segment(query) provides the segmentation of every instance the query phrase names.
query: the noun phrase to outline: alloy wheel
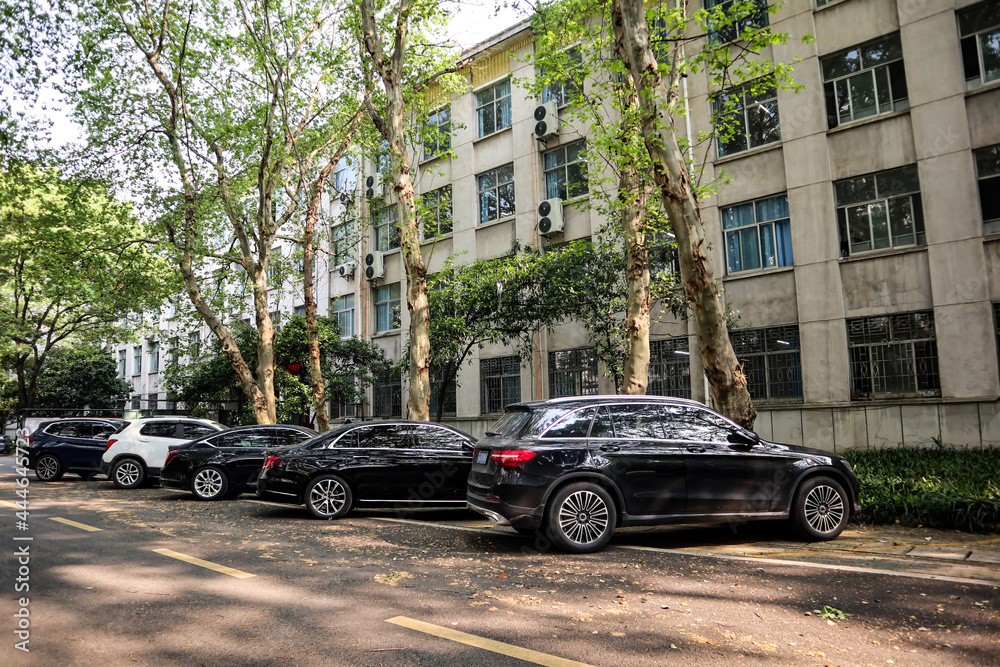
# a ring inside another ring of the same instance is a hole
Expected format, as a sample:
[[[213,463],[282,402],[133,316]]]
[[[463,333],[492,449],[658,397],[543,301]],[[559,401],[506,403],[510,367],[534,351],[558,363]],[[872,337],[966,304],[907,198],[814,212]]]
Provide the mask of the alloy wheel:
[[[310,505],[316,512],[325,516],[335,515],[342,510],[347,500],[347,492],[342,483],[336,479],[329,478],[320,480],[312,486],[309,496]]]
[[[807,523],[815,530],[821,533],[827,533],[835,529],[842,522],[844,515],[844,504],[840,493],[832,487],[827,485],[818,485],[811,490],[805,498],[804,507],[804,517]]]
[[[221,494],[223,489],[224,481],[222,474],[217,470],[213,468],[208,468],[198,471],[193,480],[193,489],[195,494],[202,498],[211,499]]]
[[[59,471],[59,462],[52,456],[43,456],[36,462],[36,474],[39,479],[43,481],[49,481],[54,479],[57,475]]]
[[[608,528],[609,520],[609,509],[602,498],[594,492],[587,490],[572,492],[559,507],[558,521],[559,529],[569,540],[578,544],[587,544],[596,540],[602,536]]]
[[[141,471],[136,463],[132,461],[125,461],[117,466],[115,473],[116,480],[120,485],[128,487],[137,484],[140,479]]]

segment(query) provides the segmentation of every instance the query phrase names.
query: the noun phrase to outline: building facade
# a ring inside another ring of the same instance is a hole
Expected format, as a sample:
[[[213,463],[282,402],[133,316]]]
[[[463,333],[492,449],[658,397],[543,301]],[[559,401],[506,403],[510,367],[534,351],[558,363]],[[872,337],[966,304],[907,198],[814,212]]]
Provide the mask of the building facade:
[[[838,451],[859,447],[945,444],[975,446],[1000,444],[998,343],[1000,307],[1000,0],[976,3],[949,0],[790,0],[764,19],[791,39],[759,56],[796,64],[793,77],[801,90],[731,91],[741,131],[707,149],[707,177],[728,177],[729,183],[701,203],[710,261],[729,307],[740,314],[731,336],[760,414],[755,428],[766,438]],[[442,103],[428,121],[438,130],[414,158],[414,183],[430,213],[423,220],[424,256],[432,273],[457,253],[463,262],[500,255],[516,240],[536,246],[592,236],[603,222],[596,211],[581,204],[587,199],[586,134],[569,122],[542,143],[535,137],[535,111],[543,102],[563,102],[557,89],[535,98],[517,85],[533,76],[531,30],[522,23],[469,50],[468,92]],[[391,195],[378,192],[378,160],[342,164],[325,207],[331,230],[331,255],[316,268],[322,306],[340,320],[344,334],[374,340],[395,360],[403,353],[408,326],[403,269],[394,227],[397,217]],[[532,360],[523,364],[511,349],[487,345],[458,373],[459,390],[445,399],[446,421],[480,436],[508,403],[572,394],[613,392],[582,326],[569,324],[540,332]],[[662,316],[653,321],[649,392],[708,400],[692,324]],[[702,73],[686,78],[690,123],[678,125],[682,134],[708,130],[719,98]],[[136,371],[137,395],[154,392],[153,358],[164,351],[163,340],[117,349],[119,368]],[[399,416],[405,408],[405,385],[401,378],[388,378],[373,390],[366,414]],[[540,227],[539,203],[561,198],[562,230]],[[285,285],[277,309],[294,313],[301,290],[293,281]],[[366,279],[364,258],[378,250],[377,279]],[[357,413],[356,406],[331,406],[334,416]]]

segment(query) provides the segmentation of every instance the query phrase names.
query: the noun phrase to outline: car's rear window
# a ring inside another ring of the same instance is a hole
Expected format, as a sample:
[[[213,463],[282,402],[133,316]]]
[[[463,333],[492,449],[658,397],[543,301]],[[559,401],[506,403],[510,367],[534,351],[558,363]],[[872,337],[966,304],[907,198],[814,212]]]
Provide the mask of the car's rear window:
[[[508,411],[488,430],[487,435],[505,437],[517,437],[528,422],[531,421],[532,414],[529,410],[518,409]]]

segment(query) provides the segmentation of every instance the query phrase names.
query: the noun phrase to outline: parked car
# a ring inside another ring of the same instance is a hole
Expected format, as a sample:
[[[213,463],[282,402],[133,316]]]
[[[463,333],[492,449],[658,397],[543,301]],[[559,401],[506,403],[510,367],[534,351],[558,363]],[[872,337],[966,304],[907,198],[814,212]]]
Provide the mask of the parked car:
[[[209,420],[184,417],[148,417],[132,420],[128,425],[108,440],[106,450],[101,457],[100,470],[109,477],[117,488],[127,489],[136,488],[149,480],[158,478],[170,445],[193,440],[205,435],[225,430],[225,425]]]
[[[805,538],[817,541],[837,538],[858,506],[859,485],[848,461],[829,452],[769,442],[695,401],[651,396],[587,396],[509,405],[504,415],[477,445],[468,487],[468,507],[503,525],[511,525],[521,533],[543,529],[556,546],[568,552],[585,553],[601,549],[609,540],[616,526],[788,519]]]
[[[292,425],[257,425],[231,428],[221,433],[212,433],[187,443],[170,445],[166,460],[160,472],[160,486],[166,488],[188,490],[197,498],[203,500],[216,500],[254,491],[264,461],[265,451],[272,448],[295,445],[316,436],[317,432],[311,429]]]
[[[34,470],[37,479],[46,482],[59,480],[68,471],[85,478],[100,472],[100,462],[110,436],[127,426],[130,422],[112,418],[64,418],[41,422],[29,438],[27,450],[28,468]]]
[[[406,509],[417,507],[464,507],[466,481],[470,470],[475,439],[467,434],[445,425],[424,422],[387,421],[344,425],[292,448],[269,450],[257,483],[256,493],[260,498],[297,504],[305,504],[314,517],[326,519],[340,518],[354,506],[388,506]]]

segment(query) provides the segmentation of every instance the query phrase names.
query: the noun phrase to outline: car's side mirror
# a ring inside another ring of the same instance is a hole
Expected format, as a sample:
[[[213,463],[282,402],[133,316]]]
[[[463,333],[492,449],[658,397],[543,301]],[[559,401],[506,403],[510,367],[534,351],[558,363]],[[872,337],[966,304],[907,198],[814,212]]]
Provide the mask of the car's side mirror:
[[[743,445],[751,447],[760,444],[760,439],[754,434],[748,434],[741,431],[732,431],[727,437],[728,442],[732,444]]]

